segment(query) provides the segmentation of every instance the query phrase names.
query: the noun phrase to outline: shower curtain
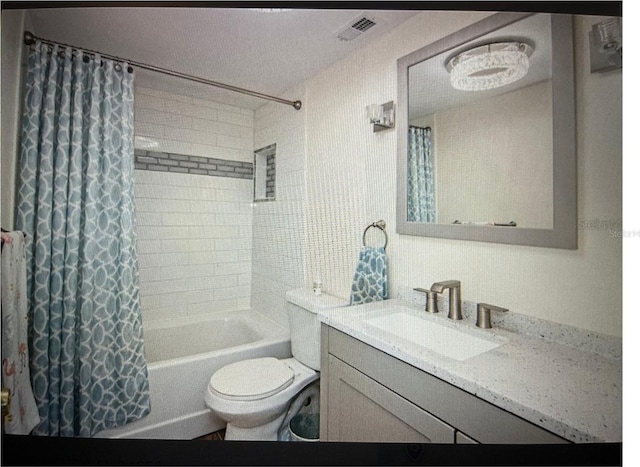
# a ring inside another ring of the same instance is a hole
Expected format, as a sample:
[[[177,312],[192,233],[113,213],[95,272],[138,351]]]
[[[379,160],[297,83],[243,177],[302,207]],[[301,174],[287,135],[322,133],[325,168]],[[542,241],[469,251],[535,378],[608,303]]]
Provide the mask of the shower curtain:
[[[33,389],[41,421],[33,434],[88,437],[102,430],[122,425],[142,417],[150,411],[147,367],[144,355],[134,228],[133,177],[133,74],[126,71],[126,66],[72,49],[36,43],[29,55],[20,163],[17,228],[25,232],[27,241],[27,293],[29,302],[30,362]]]
[[[411,222],[436,222],[432,144],[432,128],[422,128],[410,126],[409,131],[407,182],[407,220]]]

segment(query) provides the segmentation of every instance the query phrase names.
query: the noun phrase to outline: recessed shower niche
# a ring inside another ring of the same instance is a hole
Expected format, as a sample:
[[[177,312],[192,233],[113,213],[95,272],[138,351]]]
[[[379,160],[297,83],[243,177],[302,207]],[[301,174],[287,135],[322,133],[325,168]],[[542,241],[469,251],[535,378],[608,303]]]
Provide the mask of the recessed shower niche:
[[[276,167],[275,161],[276,153],[276,144],[274,143],[254,151],[254,202],[271,201],[275,201],[275,189]]]

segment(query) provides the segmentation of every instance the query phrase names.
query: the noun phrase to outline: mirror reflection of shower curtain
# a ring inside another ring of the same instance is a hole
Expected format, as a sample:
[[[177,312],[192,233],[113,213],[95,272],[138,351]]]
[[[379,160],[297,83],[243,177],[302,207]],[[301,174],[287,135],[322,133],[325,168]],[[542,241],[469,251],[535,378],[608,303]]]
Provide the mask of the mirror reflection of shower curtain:
[[[102,430],[122,425],[145,416],[150,411],[148,373],[144,354],[134,227],[135,221],[133,190],[133,74],[126,70],[126,65],[57,46],[50,47],[38,41],[29,53],[20,161],[17,227],[26,233],[27,293],[29,308],[29,350],[32,385],[41,421],[32,434],[89,437]]]
[[[409,126],[407,181],[407,220],[411,222],[436,222],[435,195],[432,142],[432,131],[430,127],[424,128]]]

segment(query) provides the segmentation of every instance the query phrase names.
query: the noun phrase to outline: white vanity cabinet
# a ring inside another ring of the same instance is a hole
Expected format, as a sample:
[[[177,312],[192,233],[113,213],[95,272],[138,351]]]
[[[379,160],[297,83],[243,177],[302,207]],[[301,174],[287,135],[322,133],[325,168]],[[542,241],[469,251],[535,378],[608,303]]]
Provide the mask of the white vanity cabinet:
[[[321,404],[320,439],[326,441],[436,443],[504,443],[514,444],[535,443],[544,444],[569,442],[554,434],[381,351],[323,323],[322,330]]]

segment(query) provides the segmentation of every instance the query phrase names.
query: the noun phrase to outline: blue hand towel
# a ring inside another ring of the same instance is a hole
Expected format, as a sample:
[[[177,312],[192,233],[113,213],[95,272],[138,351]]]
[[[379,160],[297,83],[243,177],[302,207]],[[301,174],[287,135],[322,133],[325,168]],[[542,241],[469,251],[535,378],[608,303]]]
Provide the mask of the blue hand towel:
[[[354,276],[351,292],[351,297],[350,304],[355,305],[367,303],[375,301],[379,301],[387,298],[387,257],[384,247],[372,247],[364,246],[360,252],[359,258]]]

